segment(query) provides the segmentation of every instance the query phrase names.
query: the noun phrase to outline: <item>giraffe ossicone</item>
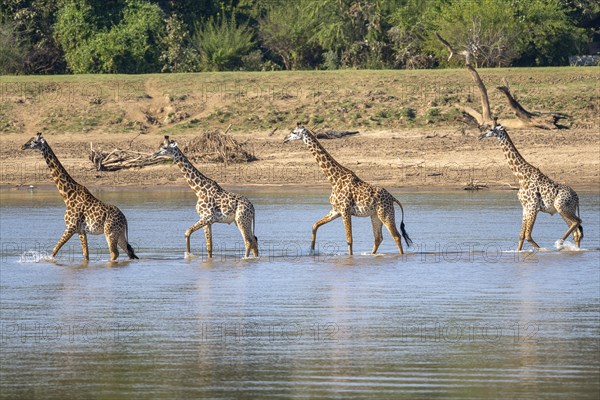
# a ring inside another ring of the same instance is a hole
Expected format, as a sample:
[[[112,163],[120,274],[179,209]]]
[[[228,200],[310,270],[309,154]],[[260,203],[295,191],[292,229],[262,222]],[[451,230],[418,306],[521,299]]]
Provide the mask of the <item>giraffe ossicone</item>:
[[[383,239],[382,234],[382,228],[384,224],[394,239],[400,254],[403,254],[401,239],[402,236],[409,247],[412,242],[405,230],[404,219],[404,211],[401,203],[390,194],[386,189],[371,185],[360,179],[354,172],[338,163],[326,150],[311,131],[299,123],[295,129],[284,139],[284,143],[297,140],[302,140],[312,153],[324,174],[332,185],[332,192],[330,198],[332,209],[328,214],[313,225],[312,231],[311,252],[315,250],[316,235],[319,227],[336,219],[342,217],[345,228],[348,248],[348,252],[351,256],[353,252],[353,242],[351,216],[371,218],[374,237],[374,243],[372,254],[376,253]],[[400,229],[401,233],[396,229],[394,203],[399,204],[402,214]]]
[[[532,239],[532,230],[539,211],[551,214],[559,213],[568,226],[567,230],[560,240],[561,245],[572,233],[577,246],[580,247],[583,234],[582,221],[579,214],[579,201],[577,193],[569,186],[555,182],[525,160],[514,145],[505,128],[495,122],[493,126],[481,133],[479,139],[496,137],[499,141],[510,168],[519,181],[518,197],[523,209],[522,225],[517,250],[521,252],[525,239],[536,249],[540,246]]]
[[[256,258],[259,254],[258,247],[258,240],[255,234],[255,210],[253,204],[244,196],[226,191],[215,181],[205,176],[191,163],[178,146],[176,141],[165,135],[160,147],[154,156],[167,156],[173,159],[174,163],[179,167],[191,189],[196,193],[197,198],[196,211],[201,219],[185,231],[186,245],[186,255],[191,254],[190,235],[202,227],[205,233],[208,258],[212,257],[213,250],[212,241],[212,223],[223,223],[230,224],[234,222],[240,231],[245,245],[245,256],[249,258],[250,250]]]
[[[69,239],[77,233],[80,239],[84,258],[89,261],[89,253],[87,239],[87,233],[95,235],[104,233],[106,238],[111,256],[111,261],[115,261],[119,256],[118,247],[122,248],[128,255],[129,259],[138,259],[128,240],[128,225],[125,216],[116,206],[104,203],[92,195],[86,187],[76,182],[68,173],[43,137],[39,132],[22,146],[22,150],[35,150],[40,152],[44,158],[51,172],[54,181],[66,205],[66,209],[64,217],[66,228],[61,238],[53,249],[51,256],[54,257]]]

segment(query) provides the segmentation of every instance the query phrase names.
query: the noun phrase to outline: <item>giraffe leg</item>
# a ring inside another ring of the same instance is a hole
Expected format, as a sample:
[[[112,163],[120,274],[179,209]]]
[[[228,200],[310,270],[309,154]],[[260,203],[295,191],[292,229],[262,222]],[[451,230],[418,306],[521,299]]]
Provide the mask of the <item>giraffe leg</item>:
[[[116,261],[118,257],[119,253],[118,248],[118,237],[115,233],[111,232],[105,232],[105,235],[109,249],[111,258],[111,261]]]
[[[336,219],[340,217],[341,215],[340,213],[334,210],[331,210],[327,215],[315,223],[312,228],[311,254],[312,253],[314,253],[315,247],[316,237],[317,231],[319,227]]]
[[[533,212],[528,214],[528,216],[525,222],[525,238],[535,249],[539,249],[541,247],[533,240],[532,236],[532,232],[535,221],[536,220],[537,212]],[[520,243],[521,245],[522,247],[522,243]],[[520,248],[519,251],[521,250]]]
[[[348,212],[342,215],[342,217],[346,233],[347,242],[348,248],[348,253],[349,255],[353,255],[353,251],[352,247],[353,243],[352,230],[351,216]]]
[[[238,227],[240,231],[245,244],[245,257],[248,258],[251,250],[256,257],[257,255],[257,250],[256,239],[252,232],[251,226],[246,225],[242,222],[238,223]]]
[[[83,232],[79,233],[79,238],[81,243],[83,254],[85,260],[89,261],[89,254],[87,238],[85,231],[81,231]]]
[[[205,218],[201,219],[192,226],[187,229],[185,233],[186,243],[186,251],[187,253],[191,253],[190,237],[192,233],[203,227],[208,224],[212,224],[211,223],[209,219],[203,219]],[[211,258],[212,256],[212,247],[211,250],[207,257]],[[208,242],[207,244],[207,252],[208,250]],[[212,240],[211,242],[211,247],[212,245]]]
[[[372,254],[376,254],[377,250],[383,239],[382,234],[382,228],[383,224],[379,218],[375,215],[371,215],[371,220],[373,229],[374,239],[374,245],[372,250]]]
[[[519,239],[517,251],[521,251],[524,243],[525,237],[525,233],[527,224],[525,215],[523,215],[522,224]]]
[[[51,257],[55,257],[58,252],[71,237],[75,234],[77,230],[75,226],[68,226],[61,237],[58,242],[53,249]]]
[[[580,247],[581,238],[582,234],[579,228],[581,224],[581,219],[572,213],[562,212],[560,215],[569,227],[567,231],[561,239],[561,243],[562,242],[567,239],[570,234],[573,233],[574,240],[575,240],[578,247]]]
[[[212,258],[212,253],[213,249],[212,242],[212,225],[208,224],[210,225],[205,225],[203,229],[205,234],[206,241],[206,245],[207,253],[209,258]]]
[[[395,221],[395,214],[392,203],[392,207],[385,207],[378,209],[378,217],[386,227],[388,231],[393,238],[397,246],[400,255],[404,254],[401,241],[401,235],[396,226]]]

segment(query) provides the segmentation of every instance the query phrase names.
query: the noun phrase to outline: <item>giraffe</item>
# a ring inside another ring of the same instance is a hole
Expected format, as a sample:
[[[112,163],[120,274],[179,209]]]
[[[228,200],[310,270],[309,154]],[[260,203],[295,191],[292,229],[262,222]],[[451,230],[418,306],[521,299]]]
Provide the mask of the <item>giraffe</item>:
[[[77,232],[81,243],[84,259],[89,261],[89,255],[87,239],[87,234],[97,235],[104,233],[106,238],[111,256],[111,261],[116,261],[119,255],[118,246],[122,248],[128,255],[130,259],[138,259],[132,247],[128,242],[128,229],[126,217],[116,206],[103,203],[92,195],[86,187],[76,182],[67,172],[40,132],[22,146],[22,150],[35,150],[41,152],[51,172],[54,181],[66,205],[66,211],[64,217],[66,229],[51,253],[53,258],[68,240]]]
[[[225,223],[230,224],[234,221],[240,231],[245,244],[245,256],[249,257],[250,251],[258,258],[258,238],[254,235],[255,213],[254,206],[246,197],[226,191],[220,187],[218,183],[199,172],[178,147],[177,143],[166,135],[159,149],[153,156],[170,156],[183,173],[191,189],[195,192],[198,199],[196,206],[196,211],[200,217],[199,221],[187,229],[185,233],[186,243],[186,253],[190,253],[190,235],[202,227],[205,233],[208,257],[212,258],[212,223]]]
[[[314,253],[317,231],[319,227],[336,219],[342,217],[345,229],[349,256],[353,253],[352,244],[353,240],[352,233],[351,216],[371,218],[374,237],[374,244],[371,254],[375,254],[383,239],[382,234],[382,228],[384,224],[395,241],[400,254],[404,254],[401,242],[401,236],[396,227],[395,218],[394,203],[398,204],[402,212],[402,217],[400,228],[406,244],[410,246],[412,242],[405,230],[403,205],[385,189],[371,185],[358,178],[354,172],[338,163],[326,150],[317,139],[313,132],[299,124],[284,140],[284,143],[296,140],[302,140],[314,156],[322,171],[332,185],[332,191],[329,199],[332,206],[332,210],[328,214],[313,225],[312,230],[311,253]]]
[[[567,224],[568,228],[560,241],[561,245],[572,232],[577,246],[579,247],[583,236],[582,221],[579,216],[579,201],[577,193],[567,185],[556,183],[545,175],[537,168],[529,164],[521,155],[511,140],[505,128],[494,122],[494,126],[481,134],[479,139],[494,137],[498,138],[510,168],[519,181],[518,197],[521,203],[523,210],[522,226],[518,246],[518,251],[522,250],[525,239],[537,250],[540,246],[532,239],[532,230],[539,211],[548,213],[552,215],[558,212]]]

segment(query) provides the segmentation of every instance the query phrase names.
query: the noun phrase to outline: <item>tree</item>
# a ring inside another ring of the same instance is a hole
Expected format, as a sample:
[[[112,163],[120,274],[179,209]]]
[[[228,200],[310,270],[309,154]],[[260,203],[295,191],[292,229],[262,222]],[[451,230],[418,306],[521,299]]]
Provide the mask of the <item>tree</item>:
[[[482,0],[478,1],[455,1],[448,3],[442,3],[440,10],[433,22],[441,36],[458,48],[469,48],[472,64],[476,67],[496,67],[510,65],[511,61],[519,55],[522,47],[520,38],[522,34],[522,26],[516,17],[512,7],[508,7],[505,0]],[[437,54],[439,58],[443,59],[437,39],[431,37],[432,50]]]
[[[515,13],[522,22],[520,29],[522,33],[521,42],[521,53],[516,61],[516,65],[568,65],[568,56],[585,53],[589,38],[586,34],[585,29],[576,27],[574,20],[569,15],[570,10],[559,0],[515,0]]]
[[[238,25],[232,15],[230,18],[219,18],[221,19],[210,18],[206,22],[197,24],[192,40],[200,55],[200,61],[201,69],[207,71],[216,71],[231,70],[241,67],[241,60],[244,55],[248,54],[254,45],[254,41],[250,29],[245,25]]]
[[[20,38],[19,34],[12,23],[0,23],[0,75],[11,74],[15,74],[23,71],[23,64],[26,57],[27,50],[24,41]]]
[[[285,69],[288,70],[297,69],[303,65],[304,54],[308,48],[309,35],[313,27],[311,19],[304,19],[303,9],[300,0],[280,6],[271,8],[265,17],[261,18],[259,22],[259,36],[264,47],[282,59]]]
[[[102,28],[97,25],[106,23],[104,19],[98,19],[91,4],[84,0],[76,0],[67,4],[59,11],[55,31],[55,35],[64,50],[69,69],[75,73],[141,73],[160,72],[162,65],[159,58],[163,50],[162,40],[165,30],[164,14],[157,5],[134,0],[127,1],[124,8],[116,16],[112,14],[108,17],[115,18],[116,24]]]
[[[56,0],[3,0],[0,4],[0,23],[9,24],[15,36],[14,40],[19,42],[23,55],[18,72],[27,74],[38,73],[58,73],[63,72],[65,67],[62,52],[53,37],[53,27],[58,6]]]
[[[163,62],[162,72],[191,72],[199,70],[199,56],[196,50],[191,46],[190,37],[182,21],[178,16],[174,14],[169,17],[166,22],[166,35],[164,39],[164,50],[159,59]]]
[[[394,54],[393,66],[397,68],[415,69],[422,68],[430,68],[434,66],[436,62],[432,52],[426,49],[426,45],[428,33],[433,30],[432,24],[436,11],[431,1],[425,2],[418,0],[407,0],[392,10],[389,16],[390,21],[393,26],[386,32],[391,44]]]

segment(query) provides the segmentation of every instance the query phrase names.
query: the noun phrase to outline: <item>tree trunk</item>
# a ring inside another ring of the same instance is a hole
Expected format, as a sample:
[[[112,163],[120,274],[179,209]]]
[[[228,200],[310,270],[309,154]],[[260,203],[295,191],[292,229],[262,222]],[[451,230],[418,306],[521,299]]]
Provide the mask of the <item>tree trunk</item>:
[[[480,91],[481,99],[482,113],[479,113],[469,107],[463,106],[457,106],[476,120],[477,120],[480,125],[485,125],[493,123],[491,116],[491,111],[489,103],[489,99],[486,87],[476,69],[472,67],[470,63],[471,59],[471,56],[468,50],[457,52],[465,57],[465,66]],[[436,32],[435,33],[436,37],[447,47],[450,53],[448,60],[451,59],[455,52],[454,48]]]
[[[565,114],[557,113],[546,113],[530,112],[523,108],[519,102],[512,95],[508,86],[508,82],[504,79],[505,85],[497,87],[497,89],[506,95],[510,107],[513,111],[518,119],[523,122],[526,126],[550,130],[555,129],[564,129],[569,127],[558,123],[562,119],[570,119],[571,117]]]

